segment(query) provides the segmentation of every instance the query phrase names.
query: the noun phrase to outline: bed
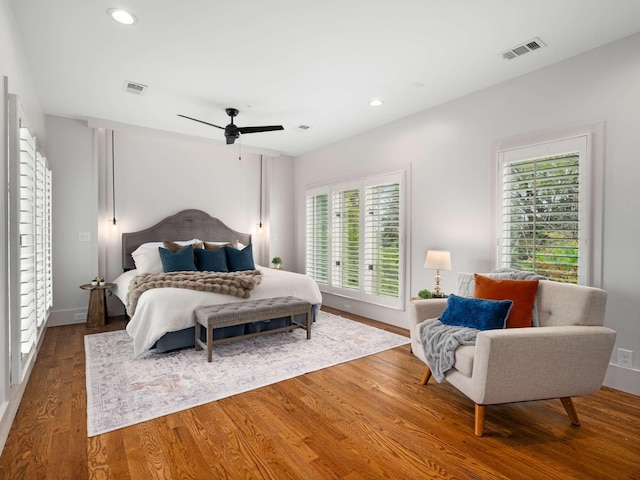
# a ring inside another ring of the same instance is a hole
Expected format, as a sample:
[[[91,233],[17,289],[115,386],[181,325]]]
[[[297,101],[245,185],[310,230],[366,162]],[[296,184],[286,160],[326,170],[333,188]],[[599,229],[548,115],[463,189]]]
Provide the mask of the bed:
[[[159,352],[194,346],[195,309],[200,306],[245,301],[234,295],[170,287],[150,289],[141,294],[126,329],[133,340],[135,357],[152,348]],[[216,218],[201,210],[189,209],[167,217],[146,230],[122,234],[122,265],[124,273],[114,280],[114,293],[127,307],[127,294],[134,279],[146,271],[139,254],[143,248],[156,248],[164,240],[179,241],[183,244],[193,244],[197,241],[224,243],[238,242],[238,249],[251,245],[251,235],[235,231]],[[262,273],[262,280],[250,293],[250,300],[273,297],[294,296],[312,303],[312,314],[314,321],[322,300],[321,294],[316,282],[306,275],[268,268],[255,264],[256,269]],[[215,340],[284,326],[291,319],[283,318],[218,329]]]

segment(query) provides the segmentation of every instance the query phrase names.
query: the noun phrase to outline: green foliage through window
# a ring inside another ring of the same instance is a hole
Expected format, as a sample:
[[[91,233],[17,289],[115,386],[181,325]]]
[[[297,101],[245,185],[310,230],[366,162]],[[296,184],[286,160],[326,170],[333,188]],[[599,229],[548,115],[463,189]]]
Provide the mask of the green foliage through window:
[[[580,230],[580,160],[577,153],[561,155],[508,163],[504,165],[503,172],[502,264],[512,268],[535,271],[553,280],[571,283],[578,283],[578,277]]]

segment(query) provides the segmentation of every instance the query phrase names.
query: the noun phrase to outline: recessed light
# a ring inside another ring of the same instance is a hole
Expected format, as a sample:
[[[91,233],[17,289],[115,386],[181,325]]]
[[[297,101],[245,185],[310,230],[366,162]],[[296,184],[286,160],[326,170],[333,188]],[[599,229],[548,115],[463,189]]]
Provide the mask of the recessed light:
[[[382,105],[383,105],[383,101],[379,99],[372,99],[369,103],[370,106],[374,107],[378,107]]]
[[[132,25],[136,23],[138,19],[135,15],[123,9],[117,8],[112,8],[107,11],[108,15],[118,22],[125,25]]]

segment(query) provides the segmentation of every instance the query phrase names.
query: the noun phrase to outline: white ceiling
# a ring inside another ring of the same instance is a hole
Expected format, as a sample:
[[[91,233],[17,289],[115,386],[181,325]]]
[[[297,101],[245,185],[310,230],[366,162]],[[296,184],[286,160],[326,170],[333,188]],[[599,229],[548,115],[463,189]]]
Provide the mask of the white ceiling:
[[[298,155],[556,62],[640,31],[640,0],[324,0],[313,2],[302,0],[10,0],[21,30],[29,63],[45,113],[81,119],[98,119],[210,138],[224,142],[223,131],[177,117],[179,113],[223,126],[229,122],[223,108],[236,106],[240,111],[235,124],[242,126],[283,124],[285,131],[244,135],[242,144]],[[510,61],[504,60],[499,53],[538,36],[549,46]],[[115,23],[106,13],[110,7],[126,7],[139,18],[137,25],[127,27]],[[125,80],[150,86],[143,97],[124,92]],[[384,100],[383,107],[373,108],[367,103],[376,96]],[[303,124],[311,127],[304,132],[296,127]]]

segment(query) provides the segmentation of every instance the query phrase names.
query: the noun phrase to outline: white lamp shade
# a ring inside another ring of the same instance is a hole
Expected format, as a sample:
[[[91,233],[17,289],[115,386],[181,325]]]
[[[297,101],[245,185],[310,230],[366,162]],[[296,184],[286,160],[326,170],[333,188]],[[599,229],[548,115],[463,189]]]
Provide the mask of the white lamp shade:
[[[433,250],[428,250],[424,265],[424,269],[425,268],[440,270],[451,270],[451,256],[449,251]]]

